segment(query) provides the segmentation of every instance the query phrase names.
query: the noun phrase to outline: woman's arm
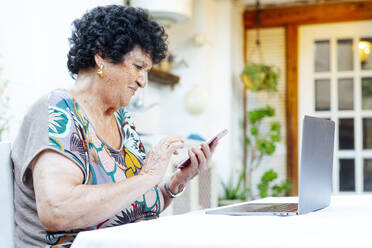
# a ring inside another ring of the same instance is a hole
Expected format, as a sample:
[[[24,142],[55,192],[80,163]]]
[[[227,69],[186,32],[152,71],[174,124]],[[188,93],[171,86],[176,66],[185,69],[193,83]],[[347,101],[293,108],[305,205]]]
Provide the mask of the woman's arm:
[[[151,150],[148,154],[140,174],[117,183],[98,185],[83,185],[83,173],[71,160],[56,152],[49,150],[44,151],[39,157],[35,159],[31,167],[33,171],[34,189],[38,214],[42,224],[47,228],[55,231],[64,230],[69,230],[87,227],[95,225],[113,216],[121,210],[128,206],[135,200],[161,181],[163,177],[171,156],[176,150],[183,147],[183,141],[178,138],[169,138],[161,140],[158,146]]]
[[[143,174],[129,178],[121,182],[113,184],[93,185],[83,185],[83,173],[73,162],[56,152],[48,150],[42,153],[33,168],[33,173],[34,187],[38,214],[42,224],[49,229],[56,230],[70,230],[92,226],[101,222],[113,216],[136,199],[139,195],[143,194],[156,184],[151,175]]]

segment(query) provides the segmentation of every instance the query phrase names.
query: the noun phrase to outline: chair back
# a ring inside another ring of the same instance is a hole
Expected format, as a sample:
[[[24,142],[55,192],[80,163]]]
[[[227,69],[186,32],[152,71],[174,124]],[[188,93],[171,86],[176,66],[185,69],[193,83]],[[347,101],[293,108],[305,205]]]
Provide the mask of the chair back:
[[[0,142],[0,247],[14,247],[14,213],[13,190],[13,180],[14,176],[13,170],[13,166],[10,155],[11,147],[10,142]]]

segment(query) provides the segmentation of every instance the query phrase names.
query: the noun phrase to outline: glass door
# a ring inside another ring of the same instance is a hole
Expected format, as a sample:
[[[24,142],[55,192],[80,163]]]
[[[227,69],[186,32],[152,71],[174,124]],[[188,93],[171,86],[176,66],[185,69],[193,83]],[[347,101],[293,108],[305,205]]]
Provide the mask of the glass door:
[[[300,136],[302,132],[301,124],[304,115],[311,115],[332,120],[336,122],[334,167],[333,174],[333,193],[355,193],[372,192],[372,55],[371,57],[372,32],[371,28],[372,22],[365,21],[337,24],[304,26],[300,28],[299,37],[299,123]]]

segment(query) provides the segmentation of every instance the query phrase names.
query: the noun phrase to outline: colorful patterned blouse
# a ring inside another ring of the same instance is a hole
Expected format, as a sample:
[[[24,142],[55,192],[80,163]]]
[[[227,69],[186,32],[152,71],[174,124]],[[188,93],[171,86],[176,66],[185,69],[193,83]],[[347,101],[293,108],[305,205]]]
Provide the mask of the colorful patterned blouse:
[[[84,184],[93,185],[119,182],[133,176],[136,176],[140,171],[146,156],[145,151],[133,124],[129,113],[122,107],[114,114],[122,136],[122,143],[119,150],[112,148],[101,139],[90,122],[83,110],[72,96],[68,92],[56,90],[50,93],[48,97],[48,127],[49,145],[38,150],[52,149],[56,151],[70,159],[81,169],[84,174]],[[156,187],[154,187],[131,204],[111,218],[95,225],[83,230],[90,230],[126,224],[143,220],[153,219],[158,217],[162,206],[160,205],[161,191]],[[80,230],[72,230],[57,232],[45,230],[45,239],[46,247],[69,247]]]

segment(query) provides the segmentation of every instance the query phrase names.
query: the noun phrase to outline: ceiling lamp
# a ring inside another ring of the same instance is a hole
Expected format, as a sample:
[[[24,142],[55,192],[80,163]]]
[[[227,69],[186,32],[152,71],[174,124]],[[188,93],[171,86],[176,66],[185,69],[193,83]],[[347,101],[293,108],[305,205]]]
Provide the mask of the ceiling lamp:
[[[371,43],[368,41],[359,41],[359,49],[360,59],[362,63],[366,63],[368,61],[371,51]]]
[[[131,0],[130,5],[134,7],[138,7],[149,10],[152,16],[160,23],[165,26],[169,26],[170,24],[184,22],[191,18],[192,8],[192,4],[191,0],[135,0]]]

